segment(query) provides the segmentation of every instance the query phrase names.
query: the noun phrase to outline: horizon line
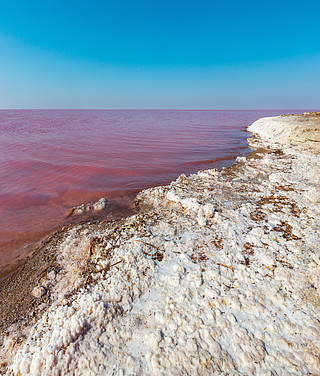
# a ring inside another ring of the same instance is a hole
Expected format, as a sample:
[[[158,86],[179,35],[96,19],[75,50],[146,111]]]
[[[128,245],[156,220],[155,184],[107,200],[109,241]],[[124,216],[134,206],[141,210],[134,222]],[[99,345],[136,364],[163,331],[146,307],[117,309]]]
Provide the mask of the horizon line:
[[[315,111],[320,111],[320,109],[296,108],[239,108],[213,109],[207,108],[209,109],[204,109],[200,108],[200,109],[195,108],[191,109],[175,108],[177,109],[165,108],[0,108],[0,111],[17,111],[15,110],[22,111],[20,110],[27,111],[71,111],[277,111],[281,110],[290,111],[298,111],[302,110]]]

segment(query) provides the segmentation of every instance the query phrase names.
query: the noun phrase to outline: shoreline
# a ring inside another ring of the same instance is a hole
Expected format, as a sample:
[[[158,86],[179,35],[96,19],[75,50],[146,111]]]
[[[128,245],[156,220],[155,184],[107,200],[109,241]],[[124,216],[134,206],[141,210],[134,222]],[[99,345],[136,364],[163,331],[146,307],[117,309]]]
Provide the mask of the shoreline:
[[[320,262],[316,226],[319,222],[319,182],[315,181],[319,167],[318,140],[308,141],[309,152],[301,148],[301,138],[307,132],[295,132],[293,137],[277,135],[277,144],[271,127],[270,138],[251,138],[248,144],[255,149],[248,157],[239,157],[234,165],[219,172],[215,170],[200,171],[187,177],[183,174],[169,185],[146,189],[138,194],[137,199],[142,211],[117,223],[82,225],[66,230],[65,236],[52,245],[57,251],[54,257],[48,253],[47,264],[41,264],[38,286],[32,289],[35,308],[31,315],[19,322],[3,338],[2,357],[13,374],[49,374],[53,369],[70,375],[76,368],[81,375],[90,370],[96,374],[127,371],[137,374],[159,374],[166,372],[173,374],[223,374],[230,371],[236,374],[266,374],[268,369],[283,374],[298,374],[316,371],[320,365],[320,348],[313,340],[320,337],[319,315]],[[297,118],[318,123],[314,134],[319,135],[320,115],[289,116],[287,123],[297,124]],[[259,121],[248,129],[260,133]],[[311,172],[300,168],[310,164]]]
[[[44,230],[39,229],[35,232],[27,232],[23,235],[19,236],[14,240],[10,240],[0,243],[0,256],[5,262],[0,265],[0,280],[4,278],[26,263],[29,258],[41,247],[42,243],[47,241],[51,236],[67,226],[76,226],[79,224],[90,222],[95,222],[107,220],[115,220],[118,218],[124,218],[133,214],[135,209],[134,201],[137,194],[142,190],[154,187],[152,186],[147,186],[143,188],[129,188],[126,190],[121,190],[97,195],[95,201],[105,197],[107,202],[106,207],[102,209],[85,211],[81,214],[72,214],[72,211],[78,206],[87,206],[94,203],[78,201],[74,207],[70,207],[66,210],[64,218],[54,227]],[[219,171],[223,166],[227,167],[233,164],[237,156],[231,155],[224,158],[216,158],[212,160],[191,162],[188,167],[191,173],[195,173],[190,166],[212,163]],[[247,155],[248,146],[238,148],[242,155]],[[161,185],[165,185],[170,183],[171,179],[162,181]]]
[[[134,206],[134,201],[135,197],[140,190],[136,189],[130,189],[126,191],[109,192],[107,200],[107,207],[102,209],[92,210],[79,214],[70,215],[67,210],[64,218],[59,224],[52,228],[47,230],[39,231],[36,234],[32,233],[28,236],[21,237],[14,242],[12,241],[4,242],[0,244],[0,257],[1,255],[1,251],[11,251],[16,257],[5,257],[3,258],[8,259],[6,263],[0,266],[0,280],[11,274],[17,269],[25,264],[33,255],[37,251],[42,248],[43,243],[45,243],[56,234],[63,231],[64,227],[76,226],[80,224],[91,222],[95,222],[107,220],[115,220],[119,218],[124,218],[133,214],[135,209]],[[74,209],[75,208],[69,208],[69,212]],[[86,205],[92,204],[88,202],[83,205]]]

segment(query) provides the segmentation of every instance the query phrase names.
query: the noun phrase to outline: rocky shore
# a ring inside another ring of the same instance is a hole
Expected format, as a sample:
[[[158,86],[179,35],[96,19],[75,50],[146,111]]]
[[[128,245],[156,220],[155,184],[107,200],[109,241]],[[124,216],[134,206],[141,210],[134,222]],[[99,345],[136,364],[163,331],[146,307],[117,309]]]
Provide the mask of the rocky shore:
[[[318,112],[260,119],[247,129],[255,136],[248,141],[253,151],[248,157],[239,157],[233,166],[220,172],[213,170],[200,171],[187,177],[183,175],[169,185],[144,190],[136,197],[141,212],[121,221],[84,224],[68,229],[57,239],[44,245],[47,260],[30,279],[28,310],[10,321],[3,320],[1,355],[3,373],[10,375],[278,375],[318,375],[320,367],[320,147],[320,117]]]

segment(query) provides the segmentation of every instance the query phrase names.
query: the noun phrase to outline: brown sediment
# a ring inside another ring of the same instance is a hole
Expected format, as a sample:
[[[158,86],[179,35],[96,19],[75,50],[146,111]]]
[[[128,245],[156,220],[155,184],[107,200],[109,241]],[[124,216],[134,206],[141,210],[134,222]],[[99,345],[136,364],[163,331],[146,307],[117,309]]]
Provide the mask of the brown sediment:
[[[0,279],[16,269],[27,261],[27,258],[47,240],[54,231],[41,231],[43,232],[38,232],[17,234],[17,239],[10,241],[0,243]]]
[[[56,260],[56,249],[63,239],[70,227],[66,227],[54,233],[40,244],[34,251],[32,256],[30,256],[24,264],[18,267],[9,274],[0,279],[0,347],[3,345],[4,337],[9,335],[10,328],[14,327],[18,335],[15,339],[15,343],[23,342],[28,334],[26,330],[32,323],[36,322],[51,301],[50,291],[47,291],[41,298],[35,298],[32,293],[35,288],[46,274],[53,270],[57,273],[61,270]],[[0,373],[4,374],[7,369],[6,359],[0,358]]]
[[[55,250],[67,230],[66,228],[54,234],[37,248],[32,256],[22,265],[0,280],[0,332],[2,336],[9,326],[15,323],[19,326],[19,322],[23,321],[25,325],[33,320],[37,315],[37,308],[44,302],[50,302],[50,297],[47,293],[41,298],[35,299],[32,294],[32,291],[39,281],[43,276],[44,272],[47,273],[51,270],[57,269]]]
[[[26,263],[27,259],[37,250],[41,248],[42,243],[47,241],[51,235],[59,231],[62,226],[75,225],[82,223],[106,220],[115,220],[120,219],[132,214],[136,211],[134,204],[134,198],[139,191],[135,190],[126,194],[110,196],[106,209],[99,211],[93,211],[75,216],[68,216],[67,212],[65,219],[61,224],[55,228],[45,231],[24,232],[11,234],[14,240],[0,243],[0,278],[4,277],[21,266]]]
[[[29,257],[17,258],[15,264],[10,264],[10,273],[0,278],[0,347],[6,334],[6,332],[12,325],[16,325],[16,331],[20,333],[20,339],[22,342],[25,336],[24,329],[37,319],[42,312],[51,302],[51,298],[49,289],[41,298],[35,298],[32,293],[34,288],[39,284],[46,274],[53,270],[58,273],[60,268],[56,260],[58,246],[64,240],[66,235],[74,225],[82,223],[106,223],[117,222],[121,223],[122,219],[137,212],[139,209],[134,206],[133,202],[135,195],[130,198],[131,205],[122,206],[114,202],[108,206],[108,213],[96,213],[90,216],[91,222],[85,222],[86,216],[79,217],[71,223],[52,232],[40,241],[29,244]],[[0,374],[5,368],[4,359],[0,359]],[[79,218],[83,220],[80,223]]]

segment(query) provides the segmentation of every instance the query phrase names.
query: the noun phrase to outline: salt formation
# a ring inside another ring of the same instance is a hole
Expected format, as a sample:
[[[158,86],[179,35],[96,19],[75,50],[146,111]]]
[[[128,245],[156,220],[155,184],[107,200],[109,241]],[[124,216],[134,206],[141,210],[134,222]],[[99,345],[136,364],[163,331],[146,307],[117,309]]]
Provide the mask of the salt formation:
[[[58,250],[61,272],[53,276],[56,282],[49,292],[55,298],[42,317],[30,330],[28,338],[12,347],[13,338],[8,336],[4,347],[9,359],[8,375],[295,375],[320,374],[320,330],[319,317],[320,259],[319,236],[320,216],[319,191],[320,161],[317,149],[299,150],[291,147],[290,131],[282,124],[283,137],[278,133],[274,137],[285,145],[283,151],[274,147],[273,136],[278,130],[278,118],[257,121],[250,129],[259,136],[249,142],[256,148],[269,146],[268,150],[259,149],[251,156],[238,158],[234,166],[221,172],[214,170],[201,171],[188,177],[182,175],[169,185],[144,190],[136,197],[141,206],[152,208],[133,216],[120,223],[80,225],[70,231]],[[296,126],[296,117],[286,117],[287,128]],[[46,286],[47,276],[41,283]]]
[[[320,151],[320,113],[314,112],[310,112],[303,115],[283,115],[275,117],[264,118],[260,119],[247,128],[249,131],[260,136],[265,141],[270,141],[273,145],[276,141],[284,146],[299,146],[304,149],[308,148],[315,150]]]
[[[34,297],[39,298],[43,296],[44,294],[45,296],[46,291],[44,287],[42,286],[36,286],[33,290],[32,294]]]
[[[83,214],[84,212],[88,212],[93,210],[97,211],[105,209],[106,205],[107,205],[107,201],[105,198],[101,198],[96,202],[94,203],[82,204],[71,209],[68,215],[69,216],[71,216],[73,214]]]

